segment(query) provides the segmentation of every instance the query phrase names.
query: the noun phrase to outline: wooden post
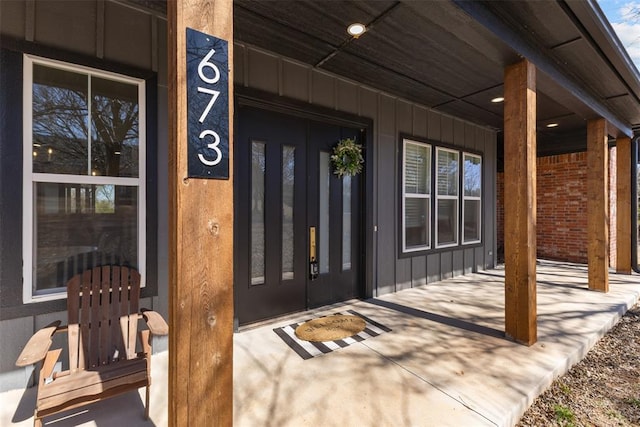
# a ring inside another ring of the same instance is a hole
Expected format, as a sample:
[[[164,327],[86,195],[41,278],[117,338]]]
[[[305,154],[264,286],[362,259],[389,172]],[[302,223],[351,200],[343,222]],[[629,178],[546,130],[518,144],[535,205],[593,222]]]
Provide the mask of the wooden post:
[[[524,60],[519,63],[509,66],[505,70],[504,95],[504,147],[505,169],[504,175],[505,187],[505,237],[505,329],[506,335],[523,344],[532,345],[537,339],[536,300],[536,68],[529,61]]]
[[[616,248],[617,252],[616,259],[616,272],[622,274],[631,274],[631,249],[632,245],[631,206],[631,140],[627,137],[618,137],[616,143],[616,180],[617,184],[616,193]]]
[[[169,246],[170,347],[169,358],[169,426],[231,426],[233,421],[232,363],[233,357],[233,181],[232,160],[229,158],[229,180],[217,180],[187,177],[187,107],[186,32],[187,27],[228,41],[228,65],[233,68],[233,23],[232,0],[168,0],[167,4],[169,92],[169,223],[170,229]],[[232,153],[233,107],[233,76],[228,74],[228,95],[229,121],[229,157]],[[200,72],[212,77],[212,67],[206,63]],[[221,68],[220,73],[232,72]],[[210,83],[216,79],[209,77]]]
[[[608,178],[608,145],[607,124],[604,118],[588,120],[587,125],[587,209],[588,267],[588,284],[590,290],[608,292],[609,288],[608,273],[609,253]]]

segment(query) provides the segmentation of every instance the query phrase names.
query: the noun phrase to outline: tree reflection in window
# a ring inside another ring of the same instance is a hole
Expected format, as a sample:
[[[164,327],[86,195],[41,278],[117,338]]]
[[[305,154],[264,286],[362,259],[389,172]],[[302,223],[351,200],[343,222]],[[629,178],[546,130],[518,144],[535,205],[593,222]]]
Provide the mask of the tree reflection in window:
[[[31,140],[26,139],[31,146],[25,154],[32,158],[32,170],[25,170],[25,180],[33,182],[33,196],[25,193],[25,200],[32,200],[33,204],[26,204],[31,216],[25,221],[25,227],[33,231],[33,242],[27,243],[25,271],[34,274],[27,279],[33,295],[49,293],[52,289],[62,289],[71,276],[85,269],[107,264],[127,265],[144,270],[144,254],[139,243],[144,234],[144,180],[138,175],[144,160],[144,141],[140,139],[140,82],[130,78],[66,64],[31,59],[27,57],[25,72],[26,78],[31,77]]]
[[[116,81],[34,64],[33,71],[33,172],[38,173],[138,177],[139,115],[137,86]],[[90,117],[91,135],[87,132]],[[92,101],[90,107],[88,101],[90,97]]]

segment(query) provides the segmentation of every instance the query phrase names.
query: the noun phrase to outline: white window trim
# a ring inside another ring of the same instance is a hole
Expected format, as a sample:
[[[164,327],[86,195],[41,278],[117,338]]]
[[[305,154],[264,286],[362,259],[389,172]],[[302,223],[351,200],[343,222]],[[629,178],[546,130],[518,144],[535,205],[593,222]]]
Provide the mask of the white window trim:
[[[482,156],[480,155],[467,152],[463,152],[462,171],[463,176],[462,201],[462,245],[467,245],[481,243],[482,241],[482,182],[483,184],[482,175]],[[480,180],[480,196],[466,196],[464,189],[465,158],[466,156],[475,158],[479,160],[481,173]],[[480,202],[479,210],[478,225],[479,235],[478,239],[465,241],[465,229],[464,225],[465,211],[466,204],[464,202],[468,200],[475,200]]]
[[[435,229],[435,247],[438,249],[459,246],[460,222],[459,218],[460,206],[459,207],[460,199],[460,185],[459,181],[460,177],[460,151],[443,147],[436,147],[435,168],[435,216],[436,220]],[[456,195],[438,195],[438,180],[439,176],[438,165],[438,153],[447,152],[456,154],[458,157],[458,168],[457,175],[458,183],[457,190],[458,190]],[[439,200],[456,200],[455,219],[456,228],[455,238],[455,242],[450,242],[443,244],[438,244],[439,238],[439,228],[438,224],[439,212]]]
[[[35,293],[33,289],[33,275],[35,268],[33,264],[34,234],[33,214],[34,198],[33,190],[35,182],[46,182],[92,184],[108,184],[138,186],[138,268],[141,275],[141,286],[145,287],[146,265],[146,103],[145,84],[144,80],[86,67],[24,54],[23,69],[23,228],[22,232],[23,260],[23,304],[67,298],[65,288],[61,287]],[[138,149],[139,161],[137,178],[81,176],[33,173],[32,167],[33,163],[32,107],[33,63],[69,71],[89,74],[129,84],[135,84],[138,88]]]
[[[427,147],[431,160],[432,154],[432,145],[404,138],[403,140],[402,167],[402,249],[403,253],[407,253],[423,251],[431,249],[431,239],[432,233],[431,226],[431,194],[432,190],[430,185],[428,189],[429,193],[427,194],[415,193],[406,193],[406,172],[405,168],[406,162],[406,148],[407,144],[410,144]],[[429,207],[429,213],[427,220],[427,229],[429,232],[429,238],[426,245],[420,246],[413,246],[407,249],[406,238],[406,198],[428,199]],[[431,163],[430,163],[428,173],[431,182],[432,171]]]

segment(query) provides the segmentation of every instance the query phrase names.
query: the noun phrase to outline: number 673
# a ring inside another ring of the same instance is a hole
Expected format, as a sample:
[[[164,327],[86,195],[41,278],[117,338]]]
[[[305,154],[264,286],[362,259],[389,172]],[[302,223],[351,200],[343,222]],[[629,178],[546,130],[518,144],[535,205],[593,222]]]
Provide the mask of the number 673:
[[[220,78],[220,72],[216,64],[210,62],[215,53],[215,49],[211,49],[207,55],[201,60],[198,66],[198,75],[201,81],[207,84],[217,84]],[[205,129],[200,133],[199,137],[201,140],[208,136],[213,137],[213,141],[205,146],[215,152],[215,158],[212,160],[207,159],[202,153],[198,154],[199,161],[207,166],[214,166],[220,163],[223,159],[223,155],[219,147],[220,139],[218,133],[213,130]],[[200,93],[210,94],[211,98],[199,119],[200,124],[204,122],[211,110],[220,94],[220,91],[200,86],[196,89]],[[204,72],[206,68],[212,70],[214,76],[208,77]]]

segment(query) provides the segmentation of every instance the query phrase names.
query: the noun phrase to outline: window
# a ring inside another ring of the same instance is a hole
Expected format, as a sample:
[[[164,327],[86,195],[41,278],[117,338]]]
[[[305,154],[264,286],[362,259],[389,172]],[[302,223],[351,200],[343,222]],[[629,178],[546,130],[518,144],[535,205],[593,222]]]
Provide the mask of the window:
[[[481,210],[481,193],[482,171],[482,160],[480,156],[464,152],[463,157],[464,161],[463,172],[463,235],[462,240],[464,244],[480,242]]]
[[[436,180],[437,184],[436,205],[436,216],[437,220],[436,227],[436,247],[441,247],[457,245],[458,241],[458,217],[459,153],[453,150],[442,148],[437,148],[436,153]]]
[[[98,265],[111,264],[130,265],[142,272],[144,284],[146,228],[145,211],[145,81],[134,78],[26,55],[24,59],[24,82],[23,207],[24,211],[23,250],[24,303],[65,297],[64,287],[68,278],[81,271]]]
[[[470,153],[408,138],[402,138],[402,152],[401,183],[402,187],[401,216],[401,237],[402,253],[409,253],[481,243],[482,177],[482,155]]]
[[[431,145],[409,140],[404,140],[403,149],[403,200],[402,230],[403,236],[403,252],[408,252],[429,249],[431,240],[430,226],[431,216]]]

